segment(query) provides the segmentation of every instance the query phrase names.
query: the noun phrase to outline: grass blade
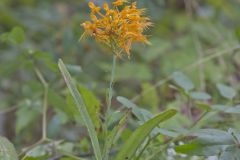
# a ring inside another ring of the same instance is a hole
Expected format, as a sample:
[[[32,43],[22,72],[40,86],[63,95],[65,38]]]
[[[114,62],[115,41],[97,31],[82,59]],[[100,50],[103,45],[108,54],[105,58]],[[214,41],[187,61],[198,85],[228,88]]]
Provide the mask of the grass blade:
[[[70,91],[70,92],[74,99],[76,105],[84,122],[84,123],[87,128],[89,135],[91,139],[92,144],[95,156],[97,160],[102,160],[102,157],[99,143],[96,131],[95,131],[93,123],[86,108],[86,106],[81,95],[78,90],[76,86],[73,82],[71,77],[64,64],[62,60],[60,59],[58,64],[61,72]]]
[[[169,110],[159,114],[146,122],[134,131],[128,140],[121,148],[115,159],[116,160],[128,160],[132,159],[138,148],[144,141],[153,129],[159,125],[159,123],[163,122],[163,121],[167,120],[176,114],[176,110],[171,109]]]

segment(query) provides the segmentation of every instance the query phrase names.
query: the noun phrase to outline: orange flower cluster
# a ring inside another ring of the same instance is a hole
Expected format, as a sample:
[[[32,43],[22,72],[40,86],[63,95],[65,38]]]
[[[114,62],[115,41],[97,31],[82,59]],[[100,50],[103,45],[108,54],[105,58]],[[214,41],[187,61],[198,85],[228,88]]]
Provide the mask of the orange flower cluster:
[[[121,56],[125,52],[130,57],[130,50],[133,42],[138,42],[149,43],[145,35],[143,35],[143,31],[147,28],[152,25],[149,18],[143,16],[144,9],[139,9],[135,6],[138,4],[134,2],[130,4],[125,0],[118,0],[112,3],[112,10],[107,3],[104,4],[102,10],[99,6],[95,6],[93,2],[89,2],[89,6],[91,10],[91,16],[90,14],[91,21],[87,21],[82,24],[86,34],[95,37],[96,40],[109,46],[114,52],[116,55]],[[126,3],[128,5],[123,5]]]

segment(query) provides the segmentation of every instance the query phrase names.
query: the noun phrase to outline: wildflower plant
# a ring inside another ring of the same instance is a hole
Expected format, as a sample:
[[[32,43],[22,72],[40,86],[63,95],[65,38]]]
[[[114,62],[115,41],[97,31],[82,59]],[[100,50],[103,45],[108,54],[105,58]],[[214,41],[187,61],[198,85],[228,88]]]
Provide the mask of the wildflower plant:
[[[118,0],[114,2],[113,1],[110,7],[107,3],[104,3],[102,8],[98,6],[96,6],[93,2],[89,2],[88,5],[91,11],[90,16],[91,21],[86,21],[81,24],[85,31],[82,36],[90,36],[95,38],[97,42],[101,43],[107,46],[112,50],[113,54],[113,63],[112,68],[111,79],[109,87],[106,117],[105,118],[107,122],[110,117],[109,114],[113,92],[112,86],[113,86],[116,64],[116,57],[122,57],[122,55],[127,54],[128,57],[130,57],[130,51],[133,43],[140,42],[149,44],[146,35],[143,34],[144,30],[145,30],[152,25],[149,18],[144,16],[145,9],[137,9],[137,2],[130,3],[126,0]]]
[[[103,8],[97,6],[91,1],[88,5],[91,10],[90,17],[91,20],[81,24],[85,31],[84,32],[80,39],[84,36],[89,36],[94,37],[96,41],[109,47],[113,53],[113,63],[107,101],[107,109],[104,115],[104,120],[102,123],[102,128],[104,140],[103,149],[100,148],[100,143],[91,118],[88,113],[83,99],[72,80],[64,64],[60,59],[59,63],[59,67],[78,108],[85,125],[87,128],[91,140],[95,158],[98,160],[109,160],[111,151],[119,136],[123,127],[126,122],[129,115],[131,106],[135,106],[131,102],[121,97],[118,101],[129,108],[123,115],[118,124],[111,130],[109,124],[112,115],[110,110],[112,103],[113,92],[112,85],[113,87],[117,56],[118,57],[122,57],[125,53],[130,58],[130,51],[133,43],[138,42],[149,44],[147,36],[143,34],[144,30],[145,30],[152,25],[149,18],[144,16],[144,9],[137,9],[137,2],[130,3],[126,0],[118,0],[112,3],[111,8],[106,2],[103,6]],[[146,139],[154,128],[160,123],[170,118],[176,114],[176,110],[171,109],[155,116],[154,116],[139,127],[134,131],[127,142],[125,142],[114,158],[116,160],[133,159],[141,156],[141,153],[136,155],[137,150]]]

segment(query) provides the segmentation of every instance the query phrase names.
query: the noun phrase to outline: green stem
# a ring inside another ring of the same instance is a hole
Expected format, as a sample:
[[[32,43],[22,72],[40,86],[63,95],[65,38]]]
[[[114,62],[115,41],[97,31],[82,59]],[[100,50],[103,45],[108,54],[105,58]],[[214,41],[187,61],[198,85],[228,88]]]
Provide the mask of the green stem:
[[[23,155],[28,152],[37,146],[46,142],[50,142],[53,140],[46,138],[48,139],[43,140],[45,139],[41,139],[35,143],[29,146],[25,147],[23,151],[17,155],[19,156],[17,157],[23,157],[20,159],[25,159],[23,158],[27,157],[27,155]]]
[[[48,101],[48,83],[47,83],[39,69],[36,67],[34,68],[36,75],[37,73],[37,76],[42,84],[44,88],[43,103],[43,111],[42,115],[43,113],[42,122],[42,135],[41,139],[34,144],[28,147],[22,152],[19,154],[19,158],[20,157],[24,154],[32,149],[38,145],[44,143],[42,142],[51,141],[47,136],[47,117]],[[23,158],[27,155],[25,155],[22,159],[25,159]]]
[[[63,150],[59,150],[63,155],[75,160],[85,160],[85,159],[78,157],[74,155]]]
[[[107,105],[107,112],[108,114],[110,107],[111,109],[111,105],[113,94],[113,86],[115,74],[116,64],[116,59],[117,59],[116,55],[113,55],[112,68],[111,74],[111,78],[109,86],[108,100]]]
[[[48,101],[48,84],[44,78],[42,74],[37,67],[36,69],[35,67],[35,71],[38,77],[43,85],[44,89],[43,105],[43,110],[42,125],[42,138],[43,140],[47,139],[47,117]]]
[[[192,120],[192,107],[191,100],[188,94],[187,99],[187,112],[189,120]]]
[[[197,125],[208,113],[208,111],[205,111],[200,117],[198,120],[193,123],[190,127],[190,129],[194,128],[196,125],[197,127]]]
[[[43,131],[42,135],[42,139],[47,139],[47,117],[48,103],[47,105],[48,97],[48,86],[45,87],[44,95],[44,99],[43,103],[44,101],[43,106],[43,116],[42,129],[43,127],[42,133]]]
[[[109,144],[108,139],[109,135],[108,134],[108,124],[110,117],[110,110],[112,103],[113,91],[113,87],[115,74],[116,64],[117,57],[114,53],[113,58],[112,65],[111,76],[111,77],[109,85],[108,97],[107,102],[107,110],[105,116],[105,122],[103,124],[103,129],[105,137],[104,151],[103,151],[104,160],[108,160],[109,157],[108,152],[109,154],[108,147],[108,142]]]

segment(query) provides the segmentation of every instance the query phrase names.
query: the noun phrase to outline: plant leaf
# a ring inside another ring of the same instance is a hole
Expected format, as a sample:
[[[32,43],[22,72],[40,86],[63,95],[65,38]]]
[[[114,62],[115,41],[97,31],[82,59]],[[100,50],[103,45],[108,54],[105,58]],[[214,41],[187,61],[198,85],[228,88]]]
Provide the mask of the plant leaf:
[[[92,121],[86,108],[86,104],[85,104],[82,96],[79,92],[75,84],[74,84],[70,75],[61,59],[60,59],[58,64],[61,72],[70,91],[75,101],[77,107],[83,120],[85,125],[87,128],[89,135],[90,136],[94,152],[94,154],[97,160],[102,160],[102,157],[99,143],[96,131],[95,130],[94,125]]]
[[[23,43],[25,39],[25,35],[24,30],[20,27],[15,27],[9,32],[7,32],[0,35],[0,41],[7,42],[9,42],[13,44],[19,44]]]
[[[240,160],[240,149],[238,147],[234,146],[230,146],[226,148],[225,151],[222,152],[219,158],[219,160]]]
[[[176,84],[180,87],[186,91],[184,92],[188,92],[194,88],[194,86],[192,82],[190,81],[188,77],[181,72],[174,72],[172,76],[173,79]]]
[[[188,135],[188,136],[195,137],[196,137],[191,143],[182,145],[175,147],[175,150],[180,153],[191,155],[204,156],[212,156],[220,153],[221,151],[225,150],[226,147],[230,146],[235,145],[235,143],[231,135],[228,133],[224,131],[215,129],[200,129]]]
[[[27,100],[22,104],[21,104],[16,113],[16,119],[17,117],[15,132],[16,130],[16,134],[18,134],[28,127],[30,127],[30,124],[34,124],[32,123],[38,118],[39,114],[39,113],[36,108],[38,105],[31,101]],[[27,115],[29,116],[24,116]]]
[[[131,102],[131,101],[124,97],[118,96],[117,99],[122,105],[130,109],[132,109],[132,112],[140,121],[145,122],[151,118],[153,117],[152,113],[145,109],[143,109],[139,107],[135,104]]]
[[[100,116],[100,102],[97,98],[93,93],[93,92],[88,89],[82,85],[78,85],[78,90],[82,96],[83,99],[90,117],[91,118],[94,125],[96,129],[99,129],[100,127],[100,121],[101,123]],[[68,110],[67,112],[72,120],[74,119],[78,122],[82,124],[83,122],[81,115],[79,115],[76,107],[75,106],[74,98],[69,93],[67,96],[67,106],[68,106],[67,110]]]
[[[100,105],[101,105],[99,100],[97,98],[93,93],[93,92],[89,90],[85,87],[81,85],[78,86],[79,91],[83,98],[85,104],[87,108],[87,110],[91,119],[92,119],[92,121],[96,129],[99,129],[100,127],[100,121],[101,123],[100,116]]]
[[[211,98],[211,97],[208,93],[202,92],[191,92],[190,94],[191,98],[198,100],[210,100]]]
[[[219,104],[215,105],[213,105],[210,107],[214,110],[219,111],[226,113],[233,114],[240,114],[240,105],[237,105],[233,107],[232,106],[228,106]]]
[[[236,95],[237,94],[235,90],[231,87],[227,86],[223,84],[217,84],[217,88],[222,96],[228,99],[232,100]]]
[[[11,32],[10,31],[9,38],[15,43],[20,44],[24,42],[25,38],[25,34],[23,29],[19,27],[14,27]]]
[[[16,151],[13,145],[9,140],[5,138],[0,136],[0,159],[3,160],[18,160]]]
[[[134,155],[138,148],[144,141],[151,131],[162,122],[165,121],[170,118],[176,114],[176,110],[171,109],[169,110],[159,114],[153,118],[149,120],[139,127],[132,133],[130,137],[121,148],[115,159],[116,160],[124,160],[131,159]]]

